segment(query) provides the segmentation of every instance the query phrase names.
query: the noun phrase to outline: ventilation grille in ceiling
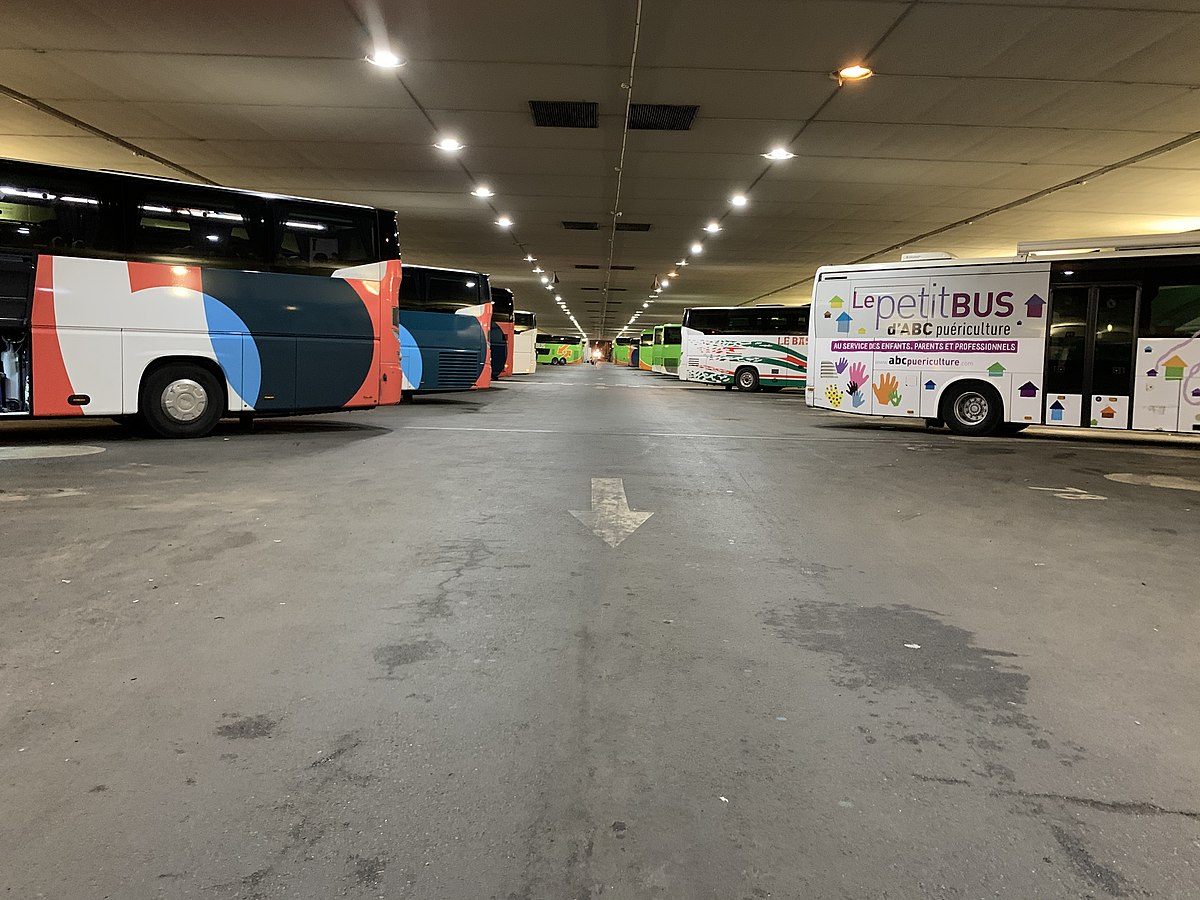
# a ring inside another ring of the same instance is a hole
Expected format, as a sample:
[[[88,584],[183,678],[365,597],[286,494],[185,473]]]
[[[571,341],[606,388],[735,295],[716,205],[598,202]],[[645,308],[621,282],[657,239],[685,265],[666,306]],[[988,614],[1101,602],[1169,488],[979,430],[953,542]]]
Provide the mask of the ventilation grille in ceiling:
[[[601,287],[581,287],[580,291],[589,291],[594,292],[603,290]],[[627,288],[610,287],[608,292],[623,292],[627,291]]]
[[[597,264],[575,264],[573,268],[581,270],[597,270],[602,267]],[[636,269],[636,267],[631,265],[614,265],[610,268],[615,271],[632,271]]]
[[[541,127],[598,128],[598,103],[586,101],[556,101],[530,100],[529,104],[535,126]]]
[[[636,267],[631,265],[614,265],[611,267],[613,270],[628,271],[632,271],[636,269]]]
[[[598,270],[600,267],[596,264],[575,264],[574,269],[592,270]]]
[[[599,229],[599,222],[569,221],[562,221],[563,228],[567,230],[576,230],[595,231]]]
[[[634,103],[630,109],[628,124],[630,129],[641,130],[689,130],[698,111],[699,106],[694,105],[640,104]]]
[[[650,231],[652,226],[648,223],[617,222],[616,227],[616,231],[623,232],[646,232]]]

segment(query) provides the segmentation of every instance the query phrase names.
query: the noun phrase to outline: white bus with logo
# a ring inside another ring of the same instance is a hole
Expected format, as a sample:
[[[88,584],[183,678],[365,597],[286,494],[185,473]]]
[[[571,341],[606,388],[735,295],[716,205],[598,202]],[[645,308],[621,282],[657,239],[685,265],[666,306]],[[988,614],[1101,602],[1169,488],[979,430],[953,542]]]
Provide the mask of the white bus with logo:
[[[810,327],[808,404],[812,406],[862,415],[920,418],[967,436],[1016,431],[1033,424],[1080,428],[1200,433],[1200,236],[1161,235],[1021,243],[1013,258],[958,260],[943,254],[911,254],[898,263],[822,267],[816,274]]]
[[[681,339],[681,359],[678,373],[680,380],[724,386],[728,391],[736,387],[742,391],[779,391],[786,387],[804,388],[806,383],[809,307],[760,305],[750,306],[689,308],[685,311]]]

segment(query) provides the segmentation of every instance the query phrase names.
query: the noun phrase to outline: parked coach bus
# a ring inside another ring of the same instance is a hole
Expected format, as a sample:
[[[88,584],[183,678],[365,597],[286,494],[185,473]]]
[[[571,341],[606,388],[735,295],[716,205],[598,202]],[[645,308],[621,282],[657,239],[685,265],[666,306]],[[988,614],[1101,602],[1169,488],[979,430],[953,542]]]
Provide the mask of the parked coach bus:
[[[500,288],[491,288],[491,297],[493,306],[491,336],[492,372],[493,378],[507,377],[513,374],[514,352],[513,338],[514,334],[514,296],[511,290]]]
[[[612,362],[617,365],[628,366],[630,361],[632,338],[624,337],[619,337],[615,339],[612,349]]]
[[[164,437],[203,437],[226,415],[286,414],[372,407],[399,401],[401,385],[396,306],[400,272],[396,213],[368,207],[254,193],[129,174],[100,172],[0,159],[0,417],[76,416],[135,417]]]
[[[639,356],[639,362],[638,366],[641,371],[653,371],[654,345],[654,328],[648,328],[642,332],[640,339]]]
[[[810,405],[851,413],[921,418],[967,436],[1018,430],[1032,423],[1077,428],[1200,433],[1200,244],[1192,234],[1019,243],[1015,258],[956,260],[941,254],[915,254],[898,263],[820,268],[815,279],[810,336],[811,361],[816,373],[807,392]]]
[[[682,361],[679,371],[680,380],[724,386],[728,391],[736,387],[742,391],[779,391],[786,387],[804,388],[806,383],[809,308],[776,305],[746,307],[707,307],[691,308],[685,311],[682,332]]]
[[[404,391],[414,393],[459,391],[489,387],[492,377],[489,343],[492,304],[488,276],[476,272],[404,265],[400,288],[400,338]]]
[[[668,324],[655,327],[655,346],[654,371],[664,374],[678,375],[681,353],[681,326],[676,324]]]
[[[537,360],[538,364],[563,365],[578,363],[584,361],[586,348],[586,340],[577,336],[567,336],[543,335],[539,334],[536,342]]]
[[[530,311],[514,311],[513,374],[531,374],[535,372],[537,360],[536,345],[538,332],[536,325],[536,314]]]

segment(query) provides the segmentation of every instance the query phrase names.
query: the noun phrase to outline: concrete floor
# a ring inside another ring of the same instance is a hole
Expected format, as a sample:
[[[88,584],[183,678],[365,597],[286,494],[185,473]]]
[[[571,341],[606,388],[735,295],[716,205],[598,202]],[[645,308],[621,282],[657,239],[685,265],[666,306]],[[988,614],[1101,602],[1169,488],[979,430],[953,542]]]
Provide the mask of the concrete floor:
[[[203,442],[146,441],[104,423],[5,425],[0,440],[17,448],[93,446],[104,452],[64,458],[0,460],[6,577],[0,599],[0,892],[12,898],[474,898],[512,900],[607,898],[1182,898],[1200,895],[1200,685],[1197,664],[1200,449],[1194,442],[1036,435],[973,441],[902,425],[815,413],[795,394],[745,396],[608,366],[549,369],[480,394],[453,395],[367,413],[265,422],[251,435],[229,426]],[[568,512],[589,510],[592,478],[621,479],[631,507],[653,515],[614,549]],[[1146,475],[1183,478],[1174,489],[1139,483]]]

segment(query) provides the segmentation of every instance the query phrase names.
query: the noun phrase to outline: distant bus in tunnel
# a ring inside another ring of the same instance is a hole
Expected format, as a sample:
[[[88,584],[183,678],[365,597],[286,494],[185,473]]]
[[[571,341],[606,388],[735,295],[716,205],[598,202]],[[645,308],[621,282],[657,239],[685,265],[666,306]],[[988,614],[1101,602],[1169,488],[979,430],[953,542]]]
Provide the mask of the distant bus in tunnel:
[[[634,337],[630,339],[628,360],[627,365],[632,368],[638,368],[640,355],[640,338]]]
[[[681,325],[667,324],[655,328],[656,349],[655,354],[655,370],[661,374],[677,375],[679,367],[681,348]]]
[[[537,363],[536,342],[538,333],[536,325],[536,313],[529,311],[515,310],[514,314],[513,365],[513,374],[520,375],[535,373]]]
[[[1014,432],[1032,424],[1099,430],[1132,430],[1200,434],[1200,242],[1193,233],[1097,238],[1021,243],[1014,258],[954,259],[942,254],[915,254],[897,263],[821,267],[815,275],[810,343],[813,372],[808,394],[809,405],[853,414],[918,418],[965,435]]]
[[[537,360],[538,364],[549,365],[565,365],[579,363],[584,360],[587,348],[587,343],[585,339],[579,336],[545,335],[539,334],[536,341]]]
[[[628,366],[630,362],[631,346],[633,339],[628,337],[619,337],[614,340],[612,351],[612,362],[617,365]]]
[[[489,387],[492,377],[490,342],[492,300],[487,276],[477,272],[404,264],[400,291],[400,337],[404,390],[409,393],[426,393],[460,391]]]
[[[136,417],[161,437],[197,437],[209,434],[223,415],[274,415],[361,408],[399,402],[401,386],[397,299],[401,275],[396,213],[368,207],[227,189],[145,176],[0,160],[0,417]]]
[[[641,370],[646,371],[653,371],[654,347],[654,341],[655,333],[653,328],[648,328],[642,332],[640,339],[638,368]]]
[[[695,307],[685,311],[682,329],[681,363],[678,374],[681,380],[737,388],[742,391],[777,391],[787,387],[806,387],[809,308],[799,306],[763,305],[726,307]]]
[[[512,291],[504,288],[491,288],[492,306],[491,351],[493,379],[513,375],[515,349],[513,340],[514,336],[514,296]]]

